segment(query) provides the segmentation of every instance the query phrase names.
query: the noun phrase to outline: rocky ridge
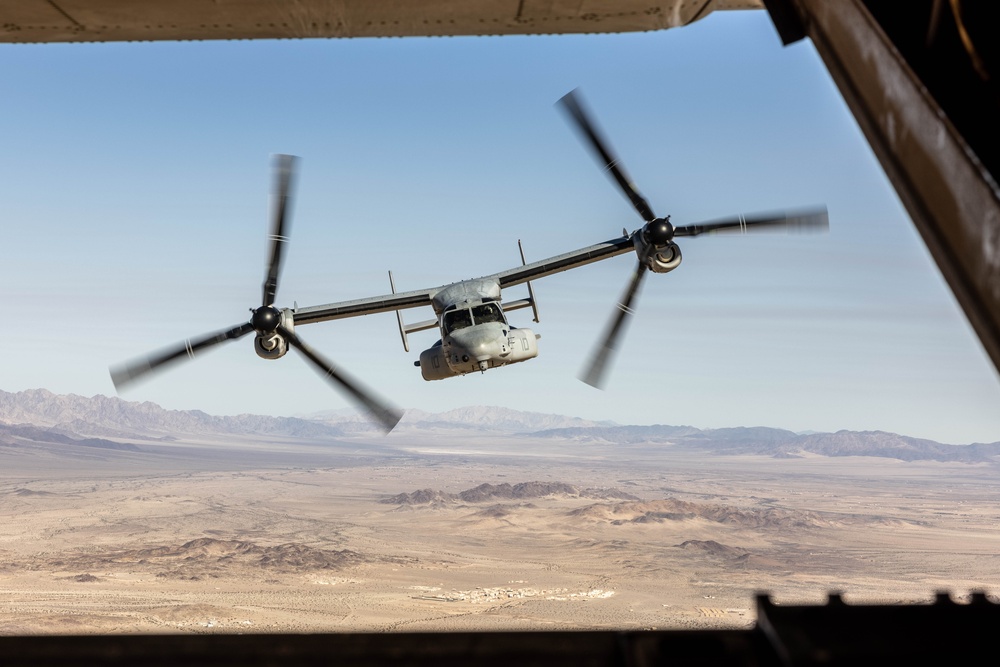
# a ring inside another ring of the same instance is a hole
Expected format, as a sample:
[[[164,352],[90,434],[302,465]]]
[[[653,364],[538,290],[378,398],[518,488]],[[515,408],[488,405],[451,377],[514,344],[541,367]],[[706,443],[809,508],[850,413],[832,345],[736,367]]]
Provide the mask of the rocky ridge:
[[[561,482],[548,482],[533,481],[514,484],[504,483],[497,485],[487,483],[456,493],[450,493],[439,490],[427,489],[418,490],[410,493],[402,493],[380,500],[384,504],[407,505],[416,505],[494,502],[498,500],[520,500],[540,498],[551,496],[600,499],[631,500],[640,500],[635,496],[614,488],[583,488]]]
[[[297,543],[266,546],[240,540],[228,540],[203,537],[176,544],[104,551],[80,552],[50,556],[43,566],[67,571],[108,571],[122,566],[149,572],[157,577],[196,580],[233,565],[239,565],[264,571],[293,572],[321,570],[341,570],[366,563],[386,561],[348,549],[338,550],[323,549]]]

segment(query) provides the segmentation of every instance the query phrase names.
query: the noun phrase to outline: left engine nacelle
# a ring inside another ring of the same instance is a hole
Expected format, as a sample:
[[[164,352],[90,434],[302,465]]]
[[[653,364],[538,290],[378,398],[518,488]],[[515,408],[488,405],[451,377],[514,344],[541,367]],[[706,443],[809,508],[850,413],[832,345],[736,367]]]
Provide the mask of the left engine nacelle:
[[[682,256],[680,249],[676,244],[671,243],[666,246],[661,248],[656,248],[651,254],[647,261],[647,265],[652,272],[659,273],[666,273],[675,269],[681,264]]]
[[[649,270],[655,273],[666,273],[675,269],[681,264],[682,256],[680,249],[675,243],[669,242],[660,246],[654,246],[642,240],[640,234],[635,234],[635,245],[637,254]]]
[[[419,360],[416,365],[420,367],[423,379],[429,381],[438,380],[456,376],[457,374],[449,366],[440,340],[435,345],[421,353]]]
[[[280,358],[286,354],[288,350],[288,345],[286,339],[277,333],[271,333],[264,335],[259,334],[255,337],[254,346],[254,350],[259,357],[266,359],[276,359]]]

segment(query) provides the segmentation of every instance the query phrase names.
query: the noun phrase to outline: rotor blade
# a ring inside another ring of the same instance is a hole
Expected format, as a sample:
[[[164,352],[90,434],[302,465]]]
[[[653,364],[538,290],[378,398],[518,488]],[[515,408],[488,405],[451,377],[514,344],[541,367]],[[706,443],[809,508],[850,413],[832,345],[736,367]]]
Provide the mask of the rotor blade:
[[[186,357],[193,358],[195,353],[221,343],[239,338],[252,331],[254,327],[249,322],[230,329],[209,334],[197,339],[188,339],[182,344],[171,347],[143,358],[136,359],[121,365],[109,368],[113,383],[118,390],[139,379],[143,376],[166,365],[180,360]]]
[[[693,236],[708,233],[730,232],[735,233],[745,233],[751,231],[769,231],[781,229],[791,232],[826,231],[829,229],[828,213],[825,207],[785,213],[761,214],[751,217],[740,216],[704,223],[675,227],[674,237]]]
[[[618,347],[618,340],[630,316],[634,313],[633,306],[637,293],[647,270],[642,263],[638,262],[630,281],[617,307],[617,311],[613,314],[600,345],[595,348],[586,370],[580,377],[582,381],[598,389],[603,387],[608,364]]]
[[[266,278],[263,287],[262,306],[268,306],[274,303],[277,289],[284,249],[288,239],[290,206],[290,201],[298,158],[293,155],[274,155],[273,162],[274,176],[272,214],[269,239],[270,249]]]
[[[631,182],[617,158],[611,150],[609,144],[601,135],[585,111],[579,95],[574,89],[561,98],[559,102],[566,113],[572,118],[581,134],[589,141],[591,147],[604,165],[605,169],[611,173],[618,185],[645,221],[650,222],[656,217],[646,201],[639,193]]]
[[[284,336],[290,345],[298,349],[303,355],[337,387],[347,392],[353,400],[369,414],[372,418],[380,423],[386,433],[392,430],[402,416],[402,411],[392,406],[372,391],[345,373],[334,368],[332,364],[290,331],[280,326],[277,331],[280,335]]]

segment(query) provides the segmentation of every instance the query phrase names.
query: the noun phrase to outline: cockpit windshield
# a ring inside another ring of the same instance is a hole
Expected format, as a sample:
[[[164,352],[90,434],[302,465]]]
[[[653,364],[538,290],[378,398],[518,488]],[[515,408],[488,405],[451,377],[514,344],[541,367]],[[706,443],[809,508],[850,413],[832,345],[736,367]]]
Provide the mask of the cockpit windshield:
[[[444,325],[447,333],[468,327],[474,324],[497,323],[506,323],[502,311],[497,303],[487,303],[476,306],[471,309],[458,309],[447,312],[444,317]]]
[[[444,319],[444,325],[446,332],[450,334],[454,331],[468,327],[472,325],[471,312],[467,309],[458,309],[445,313]]]
[[[479,324],[495,322],[504,323],[504,318],[501,310],[497,304],[491,303],[475,306],[472,310],[475,323]]]

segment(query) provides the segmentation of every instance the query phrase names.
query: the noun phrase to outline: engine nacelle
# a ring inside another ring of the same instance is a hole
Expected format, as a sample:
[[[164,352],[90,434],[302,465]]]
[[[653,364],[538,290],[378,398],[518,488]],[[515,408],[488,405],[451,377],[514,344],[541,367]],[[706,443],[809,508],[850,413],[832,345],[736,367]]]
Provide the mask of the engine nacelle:
[[[443,379],[457,375],[450,367],[447,362],[445,353],[440,341],[432,347],[423,351],[420,355],[418,364],[420,368],[423,379],[429,381]]]
[[[255,337],[254,346],[254,350],[259,357],[266,359],[276,359],[280,358],[286,354],[288,350],[288,345],[286,339],[277,333],[271,333],[264,335],[259,334]]]
[[[538,356],[538,350],[537,341],[539,337],[530,329],[524,328],[510,329],[508,335],[508,348],[510,352],[503,365],[527,360]]]
[[[649,270],[655,273],[666,273],[675,269],[681,264],[682,256],[680,249],[675,243],[671,242],[661,246],[653,246],[643,241],[640,234],[635,234],[636,253]]]
[[[680,249],[676,244],[671,243],[666,246],[661,248],[656,248],[647,261],[647,265],[654,273],[666,273],[675,269],[681,264],[682,256]]]

